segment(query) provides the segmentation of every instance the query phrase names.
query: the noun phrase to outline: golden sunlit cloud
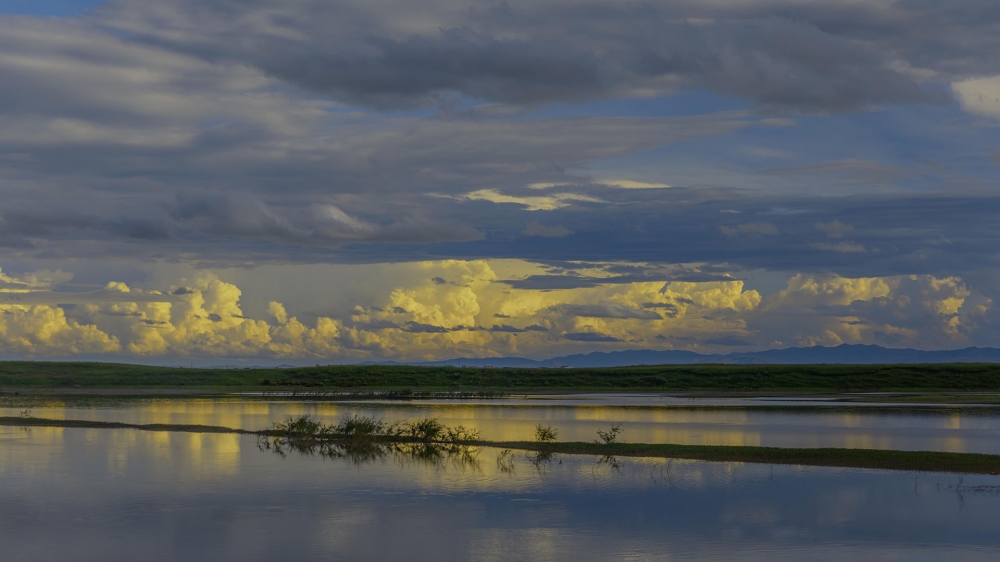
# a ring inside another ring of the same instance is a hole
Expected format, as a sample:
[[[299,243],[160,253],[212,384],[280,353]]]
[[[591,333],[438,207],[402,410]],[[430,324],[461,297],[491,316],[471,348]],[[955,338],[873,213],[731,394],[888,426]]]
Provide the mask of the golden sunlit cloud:
[[[40,272],[19,276],[0,275],[0,352],[24,356],[121,355],[140,357],[258,357],[345,360],[376,358],[435,360],[459,356],[547,356],[564,351],[634,349],[683,349],[714,352],[731,347],[767,347],[775,341],[798,345],[868,343],[880,338],[945,345],[961,340],[992,303],[965,306],[971,293],[957,277],[905,276],[860,278],[792,276],[784,289],[765,297],[736,278],[699,281],[657,280],[620,282],[600,266],[583,264],[565,275],[564,289],[531,288],[530,279],[552,277],[550,268],[518,260],[450,260],[350,267],[375,268],[399,280],[395,288],[363,298],[357,295],[351,313],[338,317],[320,315],[305,323],[276,300],[256,305],[264,317],[248,317],[240,288],[206,271],[194,279],[157,290],[136,288],[111,280],[102,290],[85,294],[53,291],[49,288],[72,277],[65,273]],[[773,339],[763,342],[762,331]]]
[[[493,189],[485,189],[468,193],[458,198],[473,201],[487,201],[499,204],[504,203],[522,205],[529,211],[550,211],[569,206],[574,201],[599,203],[603,200],[584,195],[571,193],[561,193],[544,196],[529,196],[523,197],[503,194]]]

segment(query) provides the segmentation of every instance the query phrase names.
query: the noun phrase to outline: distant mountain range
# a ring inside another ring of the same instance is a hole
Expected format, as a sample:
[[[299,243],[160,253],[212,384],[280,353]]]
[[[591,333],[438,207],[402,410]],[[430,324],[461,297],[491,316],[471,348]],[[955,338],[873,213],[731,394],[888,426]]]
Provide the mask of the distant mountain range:
[[[545,360],[535,360],[517,357],[493,358],[457,358],[444,361],[420,362],[370,361],[361,364],[433,365],[554,368],[565,367],[581,368],[592,367],[612,367],[638,365],[691,364],[715,363],[720,364],[887,364],[904,363],[1000,363],[1000,349],[972,347],[955,350],[933,351],[889,348],[873,345],[851,345],[846,344],[834,347],[817,346],[779,349],[754,352],[735,352],[727,354],[702,354],[686,351],[670,351],[636,350],[569,355]]]

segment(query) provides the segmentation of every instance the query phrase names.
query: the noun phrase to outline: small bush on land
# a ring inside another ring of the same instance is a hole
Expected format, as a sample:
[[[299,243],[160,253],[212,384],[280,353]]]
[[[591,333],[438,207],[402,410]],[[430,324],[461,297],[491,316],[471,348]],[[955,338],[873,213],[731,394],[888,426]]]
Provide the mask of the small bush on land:
[[[308,435],[313,436],[326,434],[332,432],[332,428],[319,422],[308,415],[303,415],[296,418],[289,416],[284,422],[278,421],[273,424],[273,430],[296,435]]]
[[[474,429],[468,429],[461,425],[459,425],[453,428],[449,427],[445,432],[444,439],[442,440],[452,443],[469,443],[482,440],[478,430]]]
[[[441,439],[445,432],[446,428],[440,421],[435,418],[424,418],[413,422],[409,422],[406,427],[405,434],[410,437],[418,440],[427,441],[433,441]]]
[[[341,420],[333,429],[333,433],[347,437],[355,440],[372,438],[377,437],[390,437],[398,434],[398,424],[388,424],[381,419],[368,416],[349,415],[345,415]]]
[[[543,443],[552,442],[556,440],[558,436],[558,430],[550,426],[543,426],[540,424],[535,425],[535,440]]]
[[[616,422],[611,424],[610,428],[606,431],[602,430],[597,430],[598,440],[594,441],[597,443],[602,443],[608,445],[616,443],[618,437],[622,431],[622,422]]]

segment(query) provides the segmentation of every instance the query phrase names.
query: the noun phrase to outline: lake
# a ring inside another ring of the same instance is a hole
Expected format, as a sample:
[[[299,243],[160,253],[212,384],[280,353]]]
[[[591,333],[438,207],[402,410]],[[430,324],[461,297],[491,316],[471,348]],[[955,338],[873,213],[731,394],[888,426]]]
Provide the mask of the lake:
[[[1000,477],[634,458],[613,459],[568,455],[541,458],[536,454],[481,447],[460,455],[389,455],[372,458],[329,458],[261,450],[255,437],[229,434],[194,434],[127,430],[0,427],[0,552],[3,560],[682,560],[732,558],[744,560],[1000,560]],[[856,447],[1000,453],[1000,411],[996,407],[850,404],[827,400],[699,399],[638,395],[576,395],[479,401],[345,402],[252,396],[204,398],[6,397],[0,415],[14,415],[28,407],[36,417],[146,423],[193,423],[259,429],[290,415],[309,414],[331,422],[348,413],[375,414],[390,420],[435,416],[447,424],[478,428],[487,440],[529,439],[536,423],[554,426],[563,440],[590,440],[613,420],[623,422],[623,440],[661,443]]]

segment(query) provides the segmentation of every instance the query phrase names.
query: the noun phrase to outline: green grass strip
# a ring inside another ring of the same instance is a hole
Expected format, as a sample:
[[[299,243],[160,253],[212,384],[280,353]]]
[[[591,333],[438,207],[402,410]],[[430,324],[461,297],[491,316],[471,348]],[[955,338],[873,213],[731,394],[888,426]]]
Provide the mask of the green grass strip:
[[[0,361],[0,388],[14,389],[45,388],[161,388],[288,390],[334,390],[467,391],[482,390],[515,393],[527,391],[565,390],[619,391],[626,390],[756,392],[797,391],[801,392],[912,391],[1000,392],[1000,364],[848,365],[668,365],[575,369],[482,368],[338,365],[273,369],[214,369],[161,367],[109,363]]]
[[[567,454],[576,454],[605,456],[669,458],[723,462],[742,462],[751,463],[919,471],[985,474],[1000,474],[1000,455],[922,451],[907,451],[872,449],[814,448],[782,448],[772,447],[619,443],[609,445],[583,442],[563,442],[544,444],[529,442],[490,443],[494,447]]]

